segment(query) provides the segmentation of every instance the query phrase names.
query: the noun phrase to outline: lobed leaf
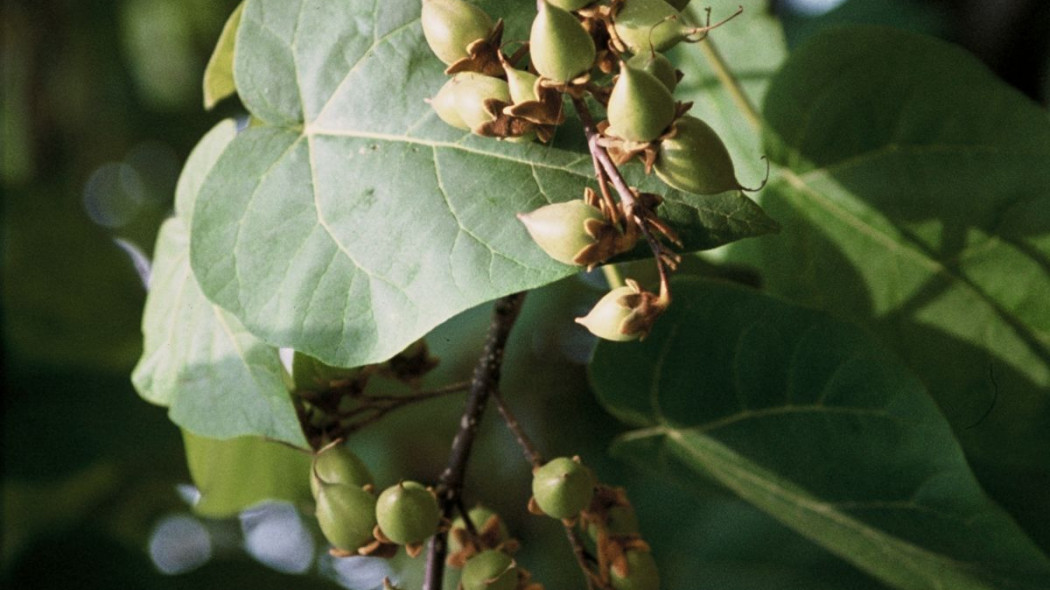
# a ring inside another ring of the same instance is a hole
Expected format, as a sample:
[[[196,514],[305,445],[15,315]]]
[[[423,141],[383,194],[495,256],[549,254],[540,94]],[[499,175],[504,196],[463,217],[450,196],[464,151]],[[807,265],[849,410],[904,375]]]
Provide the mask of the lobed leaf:
[[[1050,564],[1008,515],[984,495],[948,425],[919,382],[898,359],[857,328],[812,311],[737,287],[689,279],[674,282],[675,303],[642,344],[599,343],[590,368],[592,382],[601,402],[615,415],[638,428],[618,438],[612,451],[669,475],[711,478],[790,527],[894,587],[911,589],[1042,588],[1050,577]]]
[[[472,136],[444,125],[425,102],[444,84],[443,67],[428,49],[421,32],[418,3],[343,2],[336,5],[316,0],[255,0],[247,4],[238,34],[234,73],[240,97],[260,124],[235,138],[205,183],[192,230],[192,267],[206,295],[239,318],[249,330],[269,344],[294,348],[335,366],[352,366],[385,360],[449,317],[473,306],[511,292],[538,287],[578,271],[548,258],[531,240],[514,215],[553,202],[579,198],[594,170],[588,154],[564,147],[578,139],[559,137],[553,146],[504,142]],[[661,214],[678,229],[689,249],[711,248],[738,239],[773,232],[778,226],[742,194],[695,197],[663,189],[656,180],[639,183],[667,196]],[[508,20],[507,42],[522,37],[535,11],[532,3],[483,2],[484,9]]]

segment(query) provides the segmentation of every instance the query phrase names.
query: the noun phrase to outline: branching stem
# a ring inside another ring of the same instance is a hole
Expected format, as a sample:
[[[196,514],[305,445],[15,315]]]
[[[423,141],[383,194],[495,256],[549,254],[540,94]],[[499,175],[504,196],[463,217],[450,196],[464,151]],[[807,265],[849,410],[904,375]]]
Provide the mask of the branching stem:
[[[474,371],[466,407],[460,421],[460,428],[453,440],[448,465],[440,476],[436,491],[443,518],[451,519],[453,511],[459,506],[469,458],[479,424],[489,398],[498,388],[506,343],[512,328],[520,312],[525,296],[524,292],[510,295],[497,300],[485,345]],[[432,539],[429,545],[423,590],[441,590],[447,547],[447,532],[439,532]]]
[[[617,192],[625,212],[640,229],[654,255],[660,278],[660,297],[664,304],[670,304],[670,294],[669,273],[664,259],[665,253],[664,248],[652,232],[648,220],[636,213],[640,206],[631,189],[604,147],[599,144],[599,135],[591,113],[583,99],[573,96],[572,99],[574,107],[580,117],[592,157],[599,163],[607,178]],[[603,178],[599,177],[599,184]]]

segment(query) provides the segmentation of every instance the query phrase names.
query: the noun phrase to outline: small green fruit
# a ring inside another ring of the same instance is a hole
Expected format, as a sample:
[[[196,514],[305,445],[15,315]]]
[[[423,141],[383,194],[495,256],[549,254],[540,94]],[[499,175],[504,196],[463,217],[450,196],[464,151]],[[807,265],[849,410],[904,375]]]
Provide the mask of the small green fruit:
[[[734,166],[726,146],[710,126],[695,117],[685,116],[675,122],[676,136],[661,141],[654,169],[659,177],[668,185],[683,191],[705,195],[740,189],[741,187],[735,176]]]
[[[686,37],[693,28],[686,23],[682,14],[673,6],[662,0],[626,0],[620,9],[613,17],[615,34],[631,53],[636,54],[652,51],[663,51],[672,47]]]
[[[621,328],[633,311],[621,299],[636,293],[631,287],[623,286],[612,290],[600,299],[586,316],[576,319],[576,322],[584,326],[594,335],[606,340],[622,342],[638,339],[641,335],[640,333],[621,333]]]
[[[311,489],[315,498],[317,497],[322,483],[347,485],[361,487],[373,483],[373,478],[368,468],[361,459],[344,445],[338,445],[321,452],[314,460],[310,480]]]
[[[450,65],[463,58],[468,57],[467,46],[479,39],[485,38],[495,25],[489,15],[475,5],[463,0],[423,0],[421,18],[424,35],[429,46],[441,61]]]
[[[664,83],[645,71],[633,68],[621,61],[620,74],[608,100],[607,113],[609,123],[608,134],[636,142],[649,142],[660,136],[673,120],[676,110],[674,98]]]
[[[566,83],[590,70],[596,58],[596,49],[592,38],[573,14],[544,0],[532,24],[530,36],[530,50],[532,65],[540,75],[560,84]]]
[[[447,81],[431,101],[431,105],[442,120],[454,127],[465,130],[472,130],[495,119],[484,107],[485,100],[494,99],[510,103],[510,91],[506,81],[473,72],[462,72]]]
[[[525,102],[538,100],[538,96],[534,87],[539,77],[531,73],[504,65],[511,98],[514,104],[519,104]]]
[[[514,590],[518,583],[518,575],[514,560],[509,556],[501,551],[495,550],[486,550],[468,559],[463,567],[460,580],[464,590]]]
[[[585,231],[587,222],[594,219],[597,224],[605,221],[598,209],[580,200],[546,205],[527,214],[519,214],[518,218],[525,226],[533,240],[552,258],[567,265],[575,265],[574,259],[583,249],[595,243],[595,239]]]
[[[547,515],[561,519],[574,517],[591,503],[596,483],[594,476],[590,470],[577,461],[566,457],[553,459],[533,473],[532,490],[536,503]]]
[[[372,540],[372,531],[376,524],[375,508],[376,500],[374,496],[360,487],[341,484],[323,484],[318,489],[316,497],[316,516],[321,529],[328,541],[338,548],[347,551],[353,551]]]
[[[663,54],[656,52],[645,52],[633,56],[627,61],[627,65],[633,68],[644,71],[652,75],[663,83],[666,88],[672,93],[676,87],[678,82],[678,75],[676,69],[670,60]]]
[[[610,574],[611,583],[614,590],[659,590],[659,573],[655,561],[650,553],[645,551],[630,550],[626,552],[627,576],[619,576],[615,569],[611,569]]]
[[[382,532],[389,540],[402,545],[420,543],[435,533],[440,519],[440,511],[435,495],[417,482],[405,481],[384,490],[379,496],[376,506],[376,518]]]

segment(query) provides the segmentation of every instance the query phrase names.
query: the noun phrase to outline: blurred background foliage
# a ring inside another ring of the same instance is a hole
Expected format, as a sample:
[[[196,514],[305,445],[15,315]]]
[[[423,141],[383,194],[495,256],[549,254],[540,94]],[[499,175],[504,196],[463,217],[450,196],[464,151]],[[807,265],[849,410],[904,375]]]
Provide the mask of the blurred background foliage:
[[[3,30],[2,73],[3,291],[3,499],[0,583],[10,588],[225,588],[336,587],[370,588],[404,563],[358,559],[336,562],[326,557],[314,524],[286,505],[267,506],[227,520],[197,518],[179,432],[161,410],[138,399],[128,377],[141,349],[139,321],[145,293],[142,276],[159,223],[170,213],[175,182],[188,151],[215,121],[240,112],[229,99],[211,113],[201,109],[200,79],[210,51],[236,0],[5,0],[0,14]],[[643,532],[667,565],[667,587],[770,588],[878,588],[879,584],[714,487],[700,496],[671,485],[651,485],[603,452],[620,427],[600,410],[587,388],[583,364],[592,343],[571,321],[601,290],[600,278],[580,276],[532,293],[512,344],[505,375],[506,398],[548,454],[579,453],[611,483],[627,485],[642,517]],[[775,3],[792,46],[824,27],[847,23],[877,23],[930,34],[962,43],[1009,82],[1045,106],[1050,92],[1050,4],[1042,1],[786,0]],[[552,589],[580,583],[559,527],[524,514],[529,472],[509,434],[489,415],[470,474],[468,501],[484,501],[507,516],[512,531],[528,540],[519,559]],[[443,465],[462,404],[455,398],[406,410],[360,433],[351,442],[382,483],[408,477],[433,482],[435,465]],[[444,362],[433,381],[468,376],[489,315],[480,308],[448,322],[427,339]]]

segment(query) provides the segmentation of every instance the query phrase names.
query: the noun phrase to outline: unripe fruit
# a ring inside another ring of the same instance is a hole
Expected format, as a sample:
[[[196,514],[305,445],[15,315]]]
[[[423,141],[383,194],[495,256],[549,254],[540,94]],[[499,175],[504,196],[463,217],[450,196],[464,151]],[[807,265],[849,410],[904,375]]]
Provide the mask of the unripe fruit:
[[[485,38],[493,28],[493,20],[479,7],[463,0],[423,0],[421,18],[424,35],[428,44],[437,57],[445,63],[450,65],[463,58],[468,57],[467,46],[479,39]]]
[[[645,52],[633,56],[627,61],[627,65],[633,68],[644,71],[652,75],[663,83],[666,88],[672,93],[676,87],[678,82],[678,75],[676,69],[670,60],[663,54],[655,52]]]
[[[445,84],[431,101],[431,105],[442,120],[454,127],[465,130],[473,130],[483,124],[495,119],[487,110],[484,105],[485,100],[492,99],[510,103],[510,91],[506,81],[472,72],[463,72],[456,75]]]
[[[463,567],[460,580],[464,590],[513,590],[517,587],[518,579],[517,569],[513,560],[509,555],[497,550],[486,550],[470,558]]]
[[[610,569],[610,580],[614,590],[659,590],[659,574],[655,561],[649,552],[636,550],[628,550],[625,555],[627,564],[627,576],[619,576],[615,567]]]
[[[338,548],[347,551],[353,551],[372,540],[372,532],[376,523],[375,508],[376,500],[374,496],[360,487],[340,484],[323,484],[319,487],[316,497],[316,516],[321,529],[328,541]]]
[[[595,2],[597,0],[547,0],[552,5],[567,11],[574,11],[585,7]]]
[[[510,96],[514,104],[519,104],[523,102],[539,100],[534,86],[539,77],[527,71],[520,70],[509,66],[505,66]]]
[[[673,46],[685,38],[692,28],[688,26],[680,12],[663,0],[626,0],[613,19],[615,34],[631,53],[638,54],[652,50],[663,51]]]
[[[575,265],[574,259],[581,250],[595,243],[595,239],[584,230],[588,220],[605,221],[598,209],[580,200],[546,205],[527,214],[517,215],[535,242],[551,257],[564,264]]]
[[[621,61],[620,74],[608,100],[607,115],[610,124],[607,132],[612,135],[635,142],[649,142],[660,136],[673,120],[676,112],[675,101],[667,87],[658,79],[645,71],[633,68]]]
[[[321,452],[314,460],[310,480],[311,489],[315,498],[317,497],[322,483],[333,484],[339,484],[360,487],[373,483],[372,476],[368,468],[360,458],[346,447],[341,444]]]
[[[540,75],[557,83],[566,83],[590,70],[596,58],[596,49],[592,38],[573,14],[555,6],[544,0],[532,24],[530,36],[530,52],[532,65]]]
[[[576,322],[584,326],[594,335],[606,340],[622,342],[634,340],[640,337],[641,333],[621,333],[621,327],[626,319],[631,315],[632,310],[620,300],[636,293],[631,287],[623,286],[612,290],[600,299],[586,316],[576,319]]]
[[[420,543],[435,533],[440,519],[440,510],[435,496],[421,484],[410,481],[405,481],[384,490],[380,495],[376,504],[376,518],[381,531],[389,540],[402,545]]]
[[[675,122],[676,135],[660,142],[659,152],[654,167],[657,174],[665,183],[677,189],[698,194],[713,194],[742,188],[736,178],[733,164],[726,146],[711,127],[695,117],[685,116]]]
[[[493,517],[497,517],[499,536],[500,541],[507,539],[509,536],[509,532],[503,522],[494,511],[486,507],[478,505],[468,511],[471,522],[480,534],[488,521]],[[448,553],[453,554],[459,552],[463,548],[456,536],[450,532],[459,529],[467,530],[466,523],[461,515],[453,521],[448,538]]]
[[[537,469],[533,474],[532,491],[536,503],[544,513],[555,518],[572,518],[589,505],[593,496],[596,482],[591,470],[575,460],[563,457],[554,459]]]

